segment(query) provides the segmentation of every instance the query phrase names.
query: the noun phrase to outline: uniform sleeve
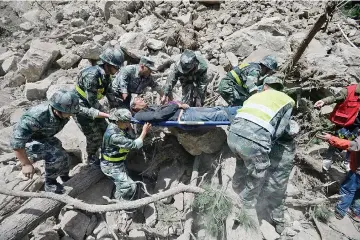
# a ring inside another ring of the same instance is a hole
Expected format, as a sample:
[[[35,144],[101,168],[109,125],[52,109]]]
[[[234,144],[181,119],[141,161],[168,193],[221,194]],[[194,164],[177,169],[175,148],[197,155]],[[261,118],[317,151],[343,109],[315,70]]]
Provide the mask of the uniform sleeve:
[[[101,107],[101,104],[99,103],[97,99],[98,83],[100,77],[102,77],[99,74],[89,73],[85,76],[83,76],[87,79],[84,82],[85,91],[86,95],[86,98],[91,107],[98,109],[102,108]]]
[[[203,101],[205,97],[206,88],[208,84],[207,71],[207,69],[203,70],[202,68],[202,70],[199,74],[198,81],[198,90],[201,100]]]
[[[114,145],[116,145],[121,148],[130,149],[128,150],[135,149],[139,149],[143,146],[143,142],[141,138],[138,138],[134,140],[126,137],[124,135],[120,134],[113,134],[110,139],[110,143]]]
[[[136,119],[140,121],[149,122],[159,122],[168,120],[170,117],[174,115],[179,108],[178,104],[169,104],[158,108],[154,111],[141,111],[135,114],[134,117]]]
[[[288,103],[285,107],[284,106],[275,117],[276,118],[281,118],[281,119],[277,127],[275,132],[274,137],[276,139],[280,138],[288,127],[290,123],[291,114],[293,109],[293,107],[292,103]]]
[[[88,108],[80,106],[80,110],[78,114],[82,116],[83,116],[94,119],[98,117],[100,111],[98,109],[92,108]]]
[[[25,148],[26,143],[29,141],[34,132],[40,129],[40,124],[34,119],[30,117],[26,117],[24,118],[23,118],[14,126],[12,138],[11,137],[10,144],[13,150],[14,149],[20,149]]]
[[[328,105],[333,103],[337,103],[341,102],[345,100],[347,96],[347,90],[348,89],[344,88],[342,89],[337,93],[333,96],[325,97],[327,98],[322,99],[323,102],[324,100],[325,105]]]
[[[123,68],[120,72],[116,77],[116,81],[118,82],[118,86],[117,87],[116,92],[124,94],[128,94],[128,87],[129,79],[131,78],[130,73],[131,72],[126,69],[127,68]]]
[[[257,90],[257,87],[258,81],[260,77],[260,71],[257,69],[252,69],[254,70],[250,71],[247,77],[247,79],[245,84],[247,88],[249,93],[250,93]]]
[[[172,91],[172,90],[176,84],[178,79],[176,66],[175,63],[170,67],[170,72],[167,78],[167,79],[164,91],[165,96],[169,96],[169,95]]]
[[[340,149],[347,150],[356,151],[360,151],[360,139],[358,138],[354,140],[356,141],[350,141],[346,139],[341,139],[337,137],[333,136],[328,140],[328,141],[330,145]],[[353,149],[348,149],[351,148],[351,147],[352,142],[353,144]]]

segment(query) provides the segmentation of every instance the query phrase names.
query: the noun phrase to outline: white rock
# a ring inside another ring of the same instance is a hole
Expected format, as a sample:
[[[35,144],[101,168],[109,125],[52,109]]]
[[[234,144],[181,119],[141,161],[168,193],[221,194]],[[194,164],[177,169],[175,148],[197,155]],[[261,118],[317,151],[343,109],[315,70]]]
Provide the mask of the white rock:
[[[70,68],[79,61],[80,61],[81,57],[79,55],[69,52],[58,60],[57,61],[56,63],[63,69],[68,69]]]
[[[97,43],[104,43],[105,42],[105,38],[107,38],[102,34],[98,34],[100,35],[96,35],[93,37],[93,41]]]
[[[71,25],[74,27],[79,27],[85,25],[85,21],[83,19],[79,18],[76,18],[71,20]]]
[[[131,32],[130,33],[126,33],[121,36],[119,40],[121,49],[126,52],[129,56],[135,59],[139,59],[146,54],[145,50],[144,49],[146,45],[146,37],[143,33],[139,33]]]
[[[164,42],[159,40],[153,39],[149,38],[151,39],[148,39],[146,44],[148,48],[152,49],[153,50],[160,50],[164,48],[165,47],[165,43]]]
[[[90,218],[86,215],[78,211],[70,210],[65,213],[60,223],[61,228],[65,233],[66,234],[71,237],[75,240],[83,240],[85,236],[86,232],[87,229],[90,223]]]
[[[30,22],[35,23],[40,23],[39,18],[39,17],[41,14],[41,10],[37,9],[33,9],[33,10],[28,11],[23,14],[22,17],[24,19]]]
[[[79,62],[78,67],[78,69],[82,70],[83,69],[86,67],[91,66],[91,62],[87,59],[83,59]]]
[[[151,31],[159,27],[160,20],[155,16],[154,15],[150,15],[148,16],[147,16],[138,21],[138,24],[142,31],[146,33]]]
[[[204,28],[206,26],[206,22],[205,19],[203,19],[200,15],[194,22],[193,20],[193,24],[196,30],[200,30]]]
[[[45,99],[46,97],[46,93],[52,83],[52,81],[48,80],[44,80],[33,83],[29,82],[25,84],[25,96],[29,101]]]
[[[12,56],[8,58],[2,63],[1,67],[4,72],[7,73],[12,70],[16,70],[17,69],[18,57],[14,56]]]
[[[11,51],[6,51],[8,52],[5,52],[1,54],[0,55],[0,64],[2,63],[7,59],[15,55],[15,52]]]
[[[109,24],[113,26],[121,25],[121,21],[118,19],[114,17],[110,17],[108,21],[106,22]]]
[[[56,44],[52,43],[43,42],[37,39],[31,42],[30,49],[26,53],[18,64],[18,70],[25,78],[29,82],[34,82],[39,80],[42,75],[56,58],[59,53],[59,49]]]
[[[301,192],[295,185],[290,182],[289,182],[287,186],[286,193],[288,197],[297,196],[300,194],[301,194]]]
[[[230,62],[231,65],[234,66],[238,66],[239,64],[238,59],[235,54],[234,54],[231,52],[226,52],[225,54],[227,58]]]
[[[74,34],[70,37],[77,43],[80,44],[86,41],[88,38],[86,35],[82,34]]]
[[[188,13],[185,15],[184,15],[174,18],[175,20],[184,25],[191,24],[192,22],[192,15],[190,12]]]
[[[334,108],[334,106],[328,105],[324,106],[320,109],[321,114],[324,115],[329,115],[331,112],[332,114],[332,112]]]
[[[22,108],[19,108],[17,109],[11,114],[10,119],[10,124],[13,125],[19,121],[21,117],[25,112],[26,110]]]
[[[146,240],[146,236],[144,232],[143,231],[139,231],[139,230],[134,229],[130,231],[129,234],[129,239],[132,240]]]
[[[33,24],[32,24],[29,22],[23,22],[25,23],[21,23],[19,26],[22,30],[26,31],[30,31],[34,28]]]
[[[93,43],[86,43],[82,45],[75,50],[75,53],[79,55],[81,58],[88,59],[98,60],[99,58],[99,56],[103,50],[101,46],[97,44]]]
[[[300,222],[298,221],[294,221],[292,224],[292,229],[297,232],[300,232],[303,228]]]
[[[262,233],[264,238],[267,240],[275,240],[279,238],[280,236],[276,231],[274,227],[271,224],[264,220],[262,220],[261,223],[260,229]]]
[[[24,76],[18,72],[9,71],[4,77],[4,81],[2,86],[5,87],[17,87],[22,85],[25,84],[26,80]]]

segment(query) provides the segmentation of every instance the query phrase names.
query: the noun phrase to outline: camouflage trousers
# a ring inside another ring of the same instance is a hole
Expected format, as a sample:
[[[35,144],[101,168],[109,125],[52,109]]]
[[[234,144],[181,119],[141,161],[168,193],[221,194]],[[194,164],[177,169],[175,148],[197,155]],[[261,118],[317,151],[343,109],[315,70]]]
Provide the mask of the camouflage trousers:
[[[108,124],[105,119],[101,118],[93,119],[83,116],[77,115],[73,117],[75,121],[80,129],[84,134],[85,135],[87,144],[86,149],[88,156],[91,156],[95,155],[99,148],[101,147],[103,136],[106,130]]]
[[[62,144],[60,140],[55,137],[51,137],[53,138],[48,138],[40,140],[34,140],[26,144],[26,152],[29,158],[33,161],[45,160],[45,179],[55,179],[59,176],[68,176],[70,163],[70,158],[67,152],[62,148]]]
[[[284,220],[284,207],[283,203],[288,180],[293,166],[293,160],[295,156],[295,143],[291,141],[284,142],[276,141],[270,150],[252,141],[230,132],[228,138],[228,143],[231,150],[235,153],[237,160],[235,173],[233,179],[233,185],[234,189],[239,195],[244,205],[251,208],[257,204],[261,212],[264,210],[268,211],[275,222],[282,223]]]
[[[225,101],[231,106],[242,106],[244,101],[250,96],[246,93],[247,91],[237,84],[231,79],[227,76],[221,80],[218,87],[218,92]]]
[[[196,99],[198,98],[201,100],[201,104],[203,104],[204,96],[202,96],[202,93],[199,93],[198,89],[195,87],[193,83],[188,83],[190,84],[183,85],[182,88],[182,98],[181,102],[187,104],[191,107],[195,107],[196,103]]]
[[[124,161],[116,163],[109,162],[104,160],[102,160],[100,164],[102,172],[107,176],[114,182],[115,186],[115,191],[114,196],[115,198],[121,200],[119,199],[132,200],[136,192],[136,183],[128,176],[128,172]]]

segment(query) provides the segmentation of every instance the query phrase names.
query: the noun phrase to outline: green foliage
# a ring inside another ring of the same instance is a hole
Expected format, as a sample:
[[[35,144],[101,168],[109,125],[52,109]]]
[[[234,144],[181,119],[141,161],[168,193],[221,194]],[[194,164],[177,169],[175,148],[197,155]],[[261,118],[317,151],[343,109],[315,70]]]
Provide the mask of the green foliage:
[[[204,192],[196,195],[193,204],[194,210],[203,216],[207,230],[212,236],[216,237],[221,236],[224,232],[224,223],[229,215],[231,214],[233,208],[233,204],[230,199],[222,190],[216,189],[207,184],[203,187],[205,190]]]
[[[247,230],[252,229],[256,229],[257,226],[255,221],[244,208],[241,208],[237,214],[236,217],[236,219],[239,223],[242,226]]]
[[[319,205],[321,206],[316,206],[313,212],[314,217],[320,221],[326,223],[327,223],[330,218],[333,214],[325,205]]]
[[[355,19],[360,19],[360,4],[358,3],[348,2],[348,3],[344,5],[341,9],[341,12],[347,17],[349,17]]]

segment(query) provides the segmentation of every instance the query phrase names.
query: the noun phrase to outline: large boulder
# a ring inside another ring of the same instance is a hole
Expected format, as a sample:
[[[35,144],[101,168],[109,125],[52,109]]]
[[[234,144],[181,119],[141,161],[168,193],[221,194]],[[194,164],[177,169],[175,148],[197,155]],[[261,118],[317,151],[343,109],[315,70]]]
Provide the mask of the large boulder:
[[[25,88],[25,97],[30,101],[46,99],[46,93],[52,83],[52,81],[48,79],[44,79],[46,80],[39,81],[35,83],[30,82],[26,83]]]
[[[37,39],[31,42],[30,48],[26,53],[18,64],[18,72],[22,74],[25,78],[27,82],[35,82],[39,80],[43,74],[49,67],[59,54],[60,53],[59,49],[55,43],[43,42]]]
[[[146,46],[146,37],[143,33],[139,33],[131,32],[130,33],[126,33],[121,36],[119,40],[121,49],[126,52],[126,54],[135,59],[138,60],[143,56],[146,54],[145,48]]]
[[[75,65],[76,63],[80,61],[81,57],[79,55],[75,54],[74,54],[70,52],[65,55],[58,60],[57,59],[57,64],[63,69],[68,69]]]
[[[220,150],[225,142],[227,137],[225,131],[221,128],[216,127],[209,129],[202,129],[189,131],[185,131],[180,129],[171,129],[171,131],[177,138],[179,142],[185,149],[188,152],[192,155],[195,156],[199,155],[204,152],[209,154],[214,153]]]
[[[86,43],[82,45],[75,50],[75,53],[81,57],[81,58],[88,59],[97,60],[99,59],[99,55],[102,53],[103,49],[101,46],[95,43]]]
[[[69,236],[75,240],[83,240],[85,236],[86,232],[87,229],[90,223],[90,218],[86,215],[80,211],[70,210],[65,213],[60,223],[60,226],[64,233]]]
[[[53,217],[49,217],[51,218],[46,219],[46,221],[37,226],[33,231],[34,239],[39,240],[58,240],[60,239],[58,234],[56,230],[54,228],[56,224],[56,219]]]

